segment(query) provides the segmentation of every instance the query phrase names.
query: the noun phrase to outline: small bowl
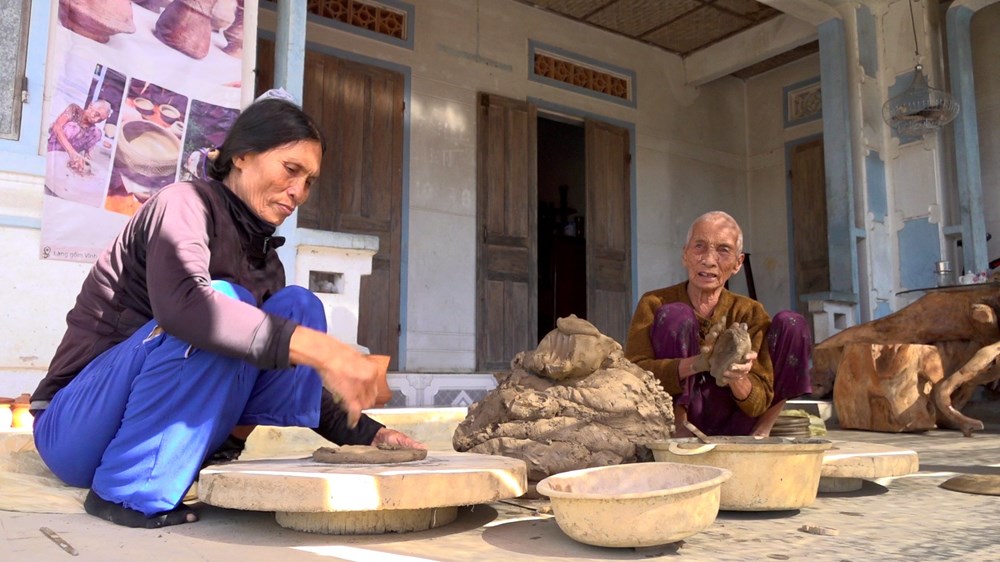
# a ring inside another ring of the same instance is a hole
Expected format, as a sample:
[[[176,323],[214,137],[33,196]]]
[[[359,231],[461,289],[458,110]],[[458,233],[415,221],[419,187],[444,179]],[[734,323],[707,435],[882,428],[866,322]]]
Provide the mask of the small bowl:
[[[142,117],[147,118],[153,114],[155,109],[154,103],[145,98],[136,98],[132,101],[135,107]]]
[[[167,126],[171,125],[181,117],[181,114],[179,110],[173,106],[168,104],[160,104],[159,109],[160,117]]]
[[[537,492],[549,497],[557,524],[564,533],[575,540],[590,545],[612,547],[643,547],[660,545],[678,541],[703,530],[713,523],[719,511],[720,486],[733,475],[729,470],[705,466],[692,466],[673,463],[653,462],[582,469],[550,476],[537,483]]]
[[[181,150],[181,142],[177,137],[154,121],[134,120],[122,125],[118,139],[118,148],[115,159],[131,171],[134,176],[158,177],[176,174],[177,165]]]

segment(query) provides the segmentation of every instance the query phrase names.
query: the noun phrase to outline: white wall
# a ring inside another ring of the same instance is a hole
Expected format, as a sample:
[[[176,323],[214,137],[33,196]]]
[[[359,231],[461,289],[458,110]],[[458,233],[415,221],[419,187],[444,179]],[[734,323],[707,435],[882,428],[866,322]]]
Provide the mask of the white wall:
[[[783,88],[820,76],[819,55],[815,54],[749,79],[746,84],[747,113],[748,191],[750,210],[750,231],[744,244],[751,253],[758,299],[772,315],[782,310],[795,309],[790,285],[789,240],[790,232],[786,168],[786,144],[822,133],[822,119],[785,128],[783,114]]]
[[[0,327],[0,374],[19,369],[38,369],[46,367],[65,329],[65,314],[73,304],[80,285],[89,267],[82,264],[66,262],[44,261],[39,258],[40,234],[37,225],[41,212],[43,186],[41,177],[0,172],[0,216],[5,218],[0,228],[0,244],[4,249],[0,271],[0,310],[2,314]],[[34,390],[25,387],[24,392]]]

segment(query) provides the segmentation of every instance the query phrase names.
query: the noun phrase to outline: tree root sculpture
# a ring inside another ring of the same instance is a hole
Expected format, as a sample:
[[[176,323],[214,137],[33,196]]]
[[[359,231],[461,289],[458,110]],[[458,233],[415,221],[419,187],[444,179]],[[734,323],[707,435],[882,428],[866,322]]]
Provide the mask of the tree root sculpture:
[[[971,437],[973,431],[984,429],[982,421],[965,416],[953,404],[953,395],[958,394],[960,407],[976,387],[1000,379],[1000,368],[996,364],[1000,354],[1000,329],[997,312],[1000,308],[1000,292],[994,286],[967,290],[930,293],[896,312],[883,318],[848,328],[819,343],[816,347],[816,355],[824,358],[814,371],[814,377],[833,375],[819,370],[835,369],[840,357],[840,352],[847,344],[856,343],[879,344],[923,344],[936,345],[941,349],[953,342],[968,342],[979,348],[966,360],[956,370],[948,374],[933,386],[931,397],[942,422],[946,425],[961,430],[964,436]]]
[[[985,429],[982,421],[965,416],[952,406],[952,394],[960,387],[967,383],[974,386],[988,383],[1000,378],[1000,369],[996,368],[995,362],[1000,354],[1000,341],[979,349],[970,360],[957,371],[944,379],[934,386],[932,392],[933,401],[939,412],[952,426],[962,431],[964,437],[971,437],[973,431]]]

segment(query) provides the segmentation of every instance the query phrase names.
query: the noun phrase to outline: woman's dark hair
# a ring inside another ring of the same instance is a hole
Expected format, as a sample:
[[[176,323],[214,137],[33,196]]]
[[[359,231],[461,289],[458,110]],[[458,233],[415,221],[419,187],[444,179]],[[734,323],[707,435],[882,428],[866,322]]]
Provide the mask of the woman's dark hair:
[[[306,140],[314,140],[320,142],[323,154],[326,148],[325,140],[315,121],[299,107],[291,102],[280,99],[268,98],[253,103],[241,112],[228,132],[225,140],[218,150],[218,154],[208,167],[208,175],[212,178],[220,181],[225,179],[231,171],[234,158],[249,153],[262,153],[284,145]]]

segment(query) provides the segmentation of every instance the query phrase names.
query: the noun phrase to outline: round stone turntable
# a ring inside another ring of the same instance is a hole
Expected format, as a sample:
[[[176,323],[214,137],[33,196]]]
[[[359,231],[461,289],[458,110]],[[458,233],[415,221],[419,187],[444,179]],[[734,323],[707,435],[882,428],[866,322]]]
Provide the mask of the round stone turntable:
[[[507,457],[467,453],[431,451],[425,460],[392,464],[329,464],[315,461],[311,458],[240,461],[207,467],[201,471],[198,486],[198,498],[205,503],[226,508],[276,512],[276,521],[281,526],[302,531],[331,534],[373,534],[424,530],[444,525],[456,519],[458,506],[486,503],[520,496],[527,490],[527,469],[524,461]]]
[[[821,472],[819,492],[845,492],[861,490],[864,480],[903,476],[915,473],[919,470],[919,458],[915,451],[885,444],[862,442],[835,441],[833,447],[825,452]]]

